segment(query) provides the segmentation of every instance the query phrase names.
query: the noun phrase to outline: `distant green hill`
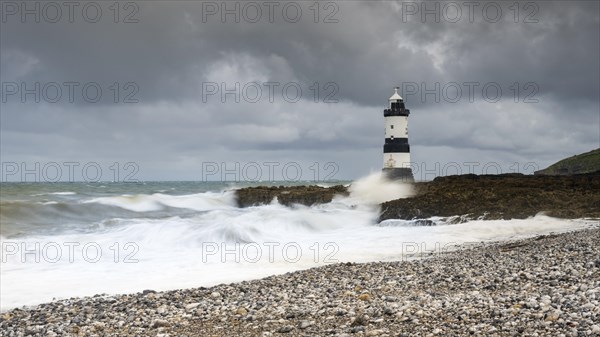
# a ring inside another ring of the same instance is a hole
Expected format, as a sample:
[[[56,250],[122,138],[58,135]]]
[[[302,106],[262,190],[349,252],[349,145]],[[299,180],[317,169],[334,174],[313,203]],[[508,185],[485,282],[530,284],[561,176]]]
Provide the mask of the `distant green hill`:
[[[537,171],[533,174],[540,175],[567,175],[589,173],[600,171],[600,148],[564,159],[554,164],[543,170]]]

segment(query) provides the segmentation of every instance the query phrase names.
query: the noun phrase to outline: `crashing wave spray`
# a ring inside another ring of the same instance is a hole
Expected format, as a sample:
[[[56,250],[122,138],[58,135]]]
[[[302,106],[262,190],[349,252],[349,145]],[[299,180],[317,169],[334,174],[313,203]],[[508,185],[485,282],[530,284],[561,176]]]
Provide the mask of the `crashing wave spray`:
[[[399,180],[389,180],[383,172],[376,172],[355,181],[349,186],[350,199],[360,204],[373,205],[400,198],[406,198],[414,195],[414,190],[412,184],[404,183]]]

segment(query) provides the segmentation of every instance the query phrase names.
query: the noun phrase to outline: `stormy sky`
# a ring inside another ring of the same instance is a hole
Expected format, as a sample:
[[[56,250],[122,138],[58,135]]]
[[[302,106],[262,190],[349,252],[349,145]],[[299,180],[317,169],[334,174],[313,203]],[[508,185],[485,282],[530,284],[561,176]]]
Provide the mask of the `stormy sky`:
[[[600,147],[600,10],[598,1],[474,1],[470,2],[404,1],[214,1],[98,1],[92,2],[0,1],[0,74],[2,95],[0,117],[2,181],[95,180],[124,180],[127,175],[140,180],[290,180],[355,179],[382,168],[383,109],[397,85],[410,110],[409,139],[416,180],[429,180],[439,175],[462,173],[532,172],[565,157]]]

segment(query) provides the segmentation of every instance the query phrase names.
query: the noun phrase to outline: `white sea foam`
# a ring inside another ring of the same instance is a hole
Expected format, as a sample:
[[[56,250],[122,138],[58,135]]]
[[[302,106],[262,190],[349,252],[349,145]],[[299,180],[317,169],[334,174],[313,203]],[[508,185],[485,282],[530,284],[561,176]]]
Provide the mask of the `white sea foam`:
[[[189,195],[170,195],[158,193],[150,195],[143,194],[135,195],[126,195],[94,198],[89,200],[84,201],[84,203],[97,203],[110,206],[114,206],[137,212],[144,212],[161,210],[166,207],[183,208],[199,211],[231,207],[235,206],[235,197],[232,191],[219,193],[215,192],[208,192]]]
[[[184,207],[203,211],[191,217],[174,216],[161,219],[106,219],[106,224],[93,233],[67,232],[57,235],[31,236],[9,239],[2,237],[2,309],[45,302],[53,299],[107,293],[125,293],[150,289],[161,290],[212,285],[220,283],[252,279],[335,262],[358,262],[400,260],[416,249],[428,251],[459,244],[523,238],[540,234],[581,229],[593,225],[592,221],[555,219],[541,215],[523,220],[472,221],[460,224],[416,227],[403,220],[391,220],[382,225],[375,224],[379,212],[373,203],[377,196],[359,186],[349,198],[337,198],[332,203],[307,207],[302,206],[288,207],[272,204],[241,209],[233,206],[232,194],[211,192],[182,196],[169,196],[161,194],[97,198],[87,201],[121,207],[136,211],[155,209],[159,207]]]
[[[69,191],[65,191],[63,192],[58,192],[44,193],[34,194],[31,196],[36,196],[53,195],[71,195],[75,195],[78,193]]]
[[[352,183],[349,187],[350,197],[353,201],[364,204],[379,204],[384,202],[401,198],[406,198],[411,196],[414,194],[412,185],[396,181],[391,181],[386,178],[382,172],[375,172]]]

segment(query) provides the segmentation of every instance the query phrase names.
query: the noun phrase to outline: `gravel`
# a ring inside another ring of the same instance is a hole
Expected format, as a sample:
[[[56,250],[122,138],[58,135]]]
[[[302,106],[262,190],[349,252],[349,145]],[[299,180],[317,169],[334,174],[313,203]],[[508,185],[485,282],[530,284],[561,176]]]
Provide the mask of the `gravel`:
[[[501,336],[600,336],[600,229],[591,229],[576,232],[539,237],[516,242],[484,246],[411,261],[358,264],[350,263],[337,264],[250,281],[212,287],[159,292],[148,290],[137,294],[75,298],[42,304],[32,308],[11,310],[0,314],[0,331],[2,336],[298,336],[444,336],[452,335]]]

